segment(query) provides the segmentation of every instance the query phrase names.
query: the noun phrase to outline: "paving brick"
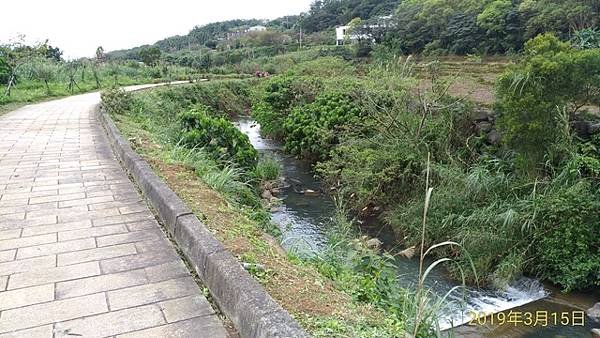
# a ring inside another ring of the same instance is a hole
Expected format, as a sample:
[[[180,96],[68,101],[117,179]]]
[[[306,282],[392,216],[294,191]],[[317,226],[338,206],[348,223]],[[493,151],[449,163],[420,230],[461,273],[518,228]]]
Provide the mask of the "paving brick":
[[[67,337],[80,336],[88,338],[99,337],[106,337],[157,326],[165,323],[160,309],[154,305],[139,307],[106,313],[89,317],[69,321],[56,324],[56,333],[55,337]],[[144,337],[168,337],[166,336],[154,336],[150,335]]]
[[[170,262],[145,268],[145,271],[149,282],[153,283],[185,276],[189,275],[189,271],[181,260],[178,260]]]
[[[4,251],[0,251],[0,263],[5,262],[11,261],[15,259],[16,254],[16,250],[8,250]]]
[[[104,196],[89,198],[85,198],[85,196],[79,199],[64,201],[59,202],[59,207],[61,208],[65,208],[74,206],[87,205],[96,203],[100,203],[114,201],[114,199],[112,195],[107,195],[109,196]]]
[[[212,338],[224,338],[229,336],[215,315],[209,317],[195,318],[180,322],[156,327],[120,335],[116,338],[136,338],[159,337],[184,338],[197,338],[201,337]]]
[[[70,221],[81,220],[83,215],[85,215],[87,211],[87,206],[78,206],[80,207],[65,208],[53,210],[50,214],[47,210],[43,210],[28,212],[26,217],[29,219],[33,219],[47,217],[51,215],[53,216],[57,216],[59,221],[64,222]]]
[[[57,266],[63,266],[85,262],[102,260],[122,256],[133,255],[137,253],[134,244],[124,244],[122,245],[118,245],[100,248],[91,249],[68,253],[59,254],[57,257]]]
[[[43,211],[47,213],[51,213],[51,210],[58,208],[58,202],[50,202],[48,203],[34,204],[30,205],[28,204],[10,207],[4,207],[0,209],[0,214],[10,214],[15,213],[26,212],[24,213],[35,211]]]
[[[118,216],[119,212],[117,208],[111,209],[96,210],[92,211],[88,211],[88,206],[82,206],[78,207],[72,207],[75,208],[83,208],[79,213],[67,213],[63,214],[58,217],[59,222],[69,222],[79,220],[81,219],[83,214],[87,219],[91,219],[94,226],[96,220],[104,219],[108,218],[112,216]]]
[[[94,226],[99,226],[115,224],[124,223],[129,223],[133,222],[154,220],[154,216],[147,212],[143,212],[139,213],[124,215],[117,215],[110,217],[105,217],[93,220]]]
[[[108,310],[104,293],[91,295],[39,304],[3,311],[0,320],[0,333],[9,332],[15,330],[29,328],[55,322],[71,320],[75,318],[107,312]]]
[[[97,241],[98,247],[101,247],[119,244],[127,243],[131,243],[150,240],[155,241],[161,239],[162,233],[157,229],[154,231],[147,231],[131,232],[120,234],[97,237]]]
[[[35,204],[51,202],[57,202],[75,200],[81,199],[85,198],[85,193],[60,194],[58,194],[58,190],[56,190],[56,195],[41,197],[35,197],[29,198],[29,204]]]
[[[98,262],[89,262],[75,265],[54,267],[49,268],[29,269],[24,272],[14,274],[10,277],[8,285],[9,290],[26,287],[70,280],[78,279],[92,276],[96,276],[100,274]]]
[[[13,249],[31,246],[55,242],[57,241],[57,234],[45,234],[45,235],[17,238],[4,240],[0,241],[0,250],[4,250]]]
[[[13,230],[8,230],[0,231],[0,240],[2,240],[18,238],[21,236],[21,229],[11,229]]]
[[[194,295],[186,297],[162,302],[160,302],[159,306],[162,310],[168,323],[172,323],[196,317],[210,315],[215,313],[213,309],[203,295]]]
[[[47,284],[45,285],[37,286],[19,289],[10,291],[0,292],[0,311],[2,311],[13,308],[40,303],[46,302],[54,300],[54,284]]]
[[[133,222],[127,223],[127,228],[131,231],[137,231],[146,229],[150,229],[159,228],[159,224],[153,219],[148,220],[135,222]]]
[[[59,242],[24,248],[18,249],[16,259],[22,259],[40,256],[70,252],[74,252],[83,250],[87,249],[91,249],[96,247],[96,241],[92,238],[85,238],[76,240]]]
[[[111,310],[115,310],[142,305],[158,302],[164,300],[176,298],[199,293],[200,291],[194,280],[190,277],[175,279],[157,283],[132,287],[108,292],[107,296]]]
[[[23,229],[22,237],[24,237],[45,234],[80,229],[84,229],[91,228],[92,226],[91,220],[81,220],[81,221],[58,223],[49,225],[42,226],[28,227]]]
[[[145,272],[142,268],[138,270],[128,271],[119,273],[102,275],[92,277],[57,283],[56,286],[56,295],[57,299],[61,299],[107,291],[145,284],[148,282]]]
[[[127,228],[124,224],[117,224],[119,225],[114,225],[99,227],[93,227],[82,229],[77,230],[63,231],[58,233],[58,241],[65,241],[82,238],[95,237],[117,234],[129,232]]]
[[[102,260],[100,264],[103,273],[112,273],[142,268],[173,261],[181,260],[182,259],[173,252],[149,252],[135,255],[120,257],[112,259]]]
[[[3,334],[0,334],[0,338],[53,338],[53,325],[49,324],[50,325],[46,325],[30,329],[21,330]]]
[[[7,286],[8,278],[8,276],[0,276],[0,291],[2,291],[6,290]]]

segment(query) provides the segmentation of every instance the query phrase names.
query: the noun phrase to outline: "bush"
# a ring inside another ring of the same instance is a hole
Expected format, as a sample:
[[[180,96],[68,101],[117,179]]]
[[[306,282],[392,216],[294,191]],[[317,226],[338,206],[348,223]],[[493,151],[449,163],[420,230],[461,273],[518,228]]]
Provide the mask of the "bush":
[[[349,128],[353,125],[358,123],[362,114],[361,108],[354,103],[354,99],[349,93],[334,91],[325,91],[317,96],[314,102],[294,108],[286,119],[283,125],[285,137],[285,149],[289,152],[306,158],[321,159],[327,158],[332,147],[338,143],[338,138],[343,129]]]
[[[600,228],[597,223],[600,218],[600,203],[597,198],[597,194],[588,183],[583,181],[546,199],[539,210],[539,228],[534,237],[535,249],[535,271],[545,278],[560,286],[567,292],[578,289],[591,289],[600,287]]]
[[[111,87],[101,93],[101,104],[104,109],[110,114],[121,114],[126,112],[132,107],[133,103],[133,98],[131,94],[120,88],[116,87]]]
[[[252,115],[261,125],[261,132],[272,137],[279,138],[283,138],[284,134],[283,124],[292,108],[296,106],[312,102],[322,87],[322,82],[312,77],[277,76],[267,82],[261,89],[257,99],[252,108]]]
[[[252,169],[256,166],[258,159],[258,154],[251,144],[247,136],[234,127],[229,121],[224,118],[211,117],[209,107],[199,107],[180,114],[179,117],[182,127],[182,141],[186,146],[194,148],[203,148],[219,161],[231,161],[243,168]]]
[[[560,133],[560,114],[565,110],[570,116],[583,106],[600,104],[600,49],[578,50],[571,48],[568,44],[561,42],[552,34],[541,35],[526,43],[524,59],[500,77],[497,91],[498,107],[501,112],[498,122],[505,145],[517,151],[519,168],[529,173],[535,173],[544,162],[544,158],[555,144]]]

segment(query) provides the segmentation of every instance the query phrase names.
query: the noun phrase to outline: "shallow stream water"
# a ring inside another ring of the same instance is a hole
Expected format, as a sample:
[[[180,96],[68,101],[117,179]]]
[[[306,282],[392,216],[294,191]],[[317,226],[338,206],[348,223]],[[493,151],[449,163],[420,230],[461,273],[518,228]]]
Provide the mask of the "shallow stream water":
[[[523,277],[502,291],[486,289],[467,288],[466,290],[453,292],[449,298],[449,302],[440,315],[439,326],[444,329],[449,329],[457,337],[492,337],[513,338],[520,337],[535,338],[558,337],[591,337],[590,330],[594,327],[600,327],[600,323],[593,323],[591,319],[584,318],[584,326],[562,325],[553,325],[551,317],[548,326],[534,325],[490,324],[470,326],[471,313],[504,313],[507,317],[510,311],[517,312],[524,316],[526,312],[534,314],[538,311],[547,311],[550,317],[552,313],[558,313],[559,319],[562,313],[567,313],[571,316],[590,307],[600,300],[599,293],[564,295],[550,286],[544,285],[534,279]],[[249,137],[252,144],[259,152],[271,155],[280,162],[286,183],[279,196],[283,202],[281,206],[272,210],[272,219],[280,227],[282,234],[282,245],[286,250],[309,255],[320,250],[326,244],[325,227],[335,210],[334,202],[325,193],[315,197],[302,195],[301,191],[308,189],[320,192],[321,186],[314,177],[308,164],[284,153],[280,143],[264,138],[260,134],[260,125],[250,118],[240,118],[235,121],[236,126]],[[443,269],[437,268],[426,281],[426,285],[437,295],[441,297],[458,284],[451,280]],[[399,280],[406,288],[414,287],[418,279],[418,261],[399,258],[397,262]],[[376,234],[384,243],[389,244],[395,242],[388,231]]]

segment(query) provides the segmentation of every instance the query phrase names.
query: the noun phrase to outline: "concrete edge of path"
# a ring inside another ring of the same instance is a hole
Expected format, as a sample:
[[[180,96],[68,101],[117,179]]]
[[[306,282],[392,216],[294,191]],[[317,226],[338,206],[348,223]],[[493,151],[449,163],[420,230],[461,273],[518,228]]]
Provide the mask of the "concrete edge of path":
[[[242,337],[310,337],[300,326],[241,265],[210,232],[204,224],[195,216],[190,208],[176,194],[172,189],[157,176],[147,162],[138,155],[121,135],[110,116],[98,107],[98,116],[107,133],[109,140],[118,159],[122,165],[131,175],[143,193],[157,212],[166,229],[175,241],[186,258],[191,264],[200,278],[210,291],[220,309],[232,322]]]

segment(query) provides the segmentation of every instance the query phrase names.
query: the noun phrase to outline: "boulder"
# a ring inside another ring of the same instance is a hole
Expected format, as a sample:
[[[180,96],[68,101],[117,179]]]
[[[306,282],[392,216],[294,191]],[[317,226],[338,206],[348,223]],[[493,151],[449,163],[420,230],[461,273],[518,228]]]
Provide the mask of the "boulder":
[[[280,193],[280,189],[276,188],[272,188],[270,191],[273,196],[278,196]]]
[[[266,200],[270,200],[273,197],[270,190],[264,190],[262,194],[261,195],[262,198]]]
[[[595,305],[587,310],[586,311],[587,316],[594,320],[598,322],[600,322],[600,303],[596,303]]]
[[[312,197],[316,197],[320,196],[320,192],[318,191],[313,190],[309,189],[307,189],[304,191],[304,195],[307,196]]]
[[[485,121],[487,122],[480,122],[476,124],[477,131],[487,133],[491,131],[493,127],[492,123]]]
[[[599,338],[600,338],[600,329],[596,328],[591,330],[592,337]]]
[[[488,133],[487,138],[487,142],[493,145],[497,145],[500,142],[501,136],[496,130],[492,130]]]
[[[383,243],[378,239],[377,238],[374,238],[367,240],[366,243],[367,248],[378,251]]]
[[[486,121],[490,120],[490,113],[484,110],[479,110],[474,113],[474,117],[473,120],[478,121]]]
[[[400,252],[399,255],[400,255],[408,259],[412,259],[414,256],[416,252],[416,247],[414,246],[412,246]]]
[[[580,138],[589,139],[593,134],[597,133],[600,129],[600,123],[596,123],[592,121],[578,120],[569,122],[571,127]]]

